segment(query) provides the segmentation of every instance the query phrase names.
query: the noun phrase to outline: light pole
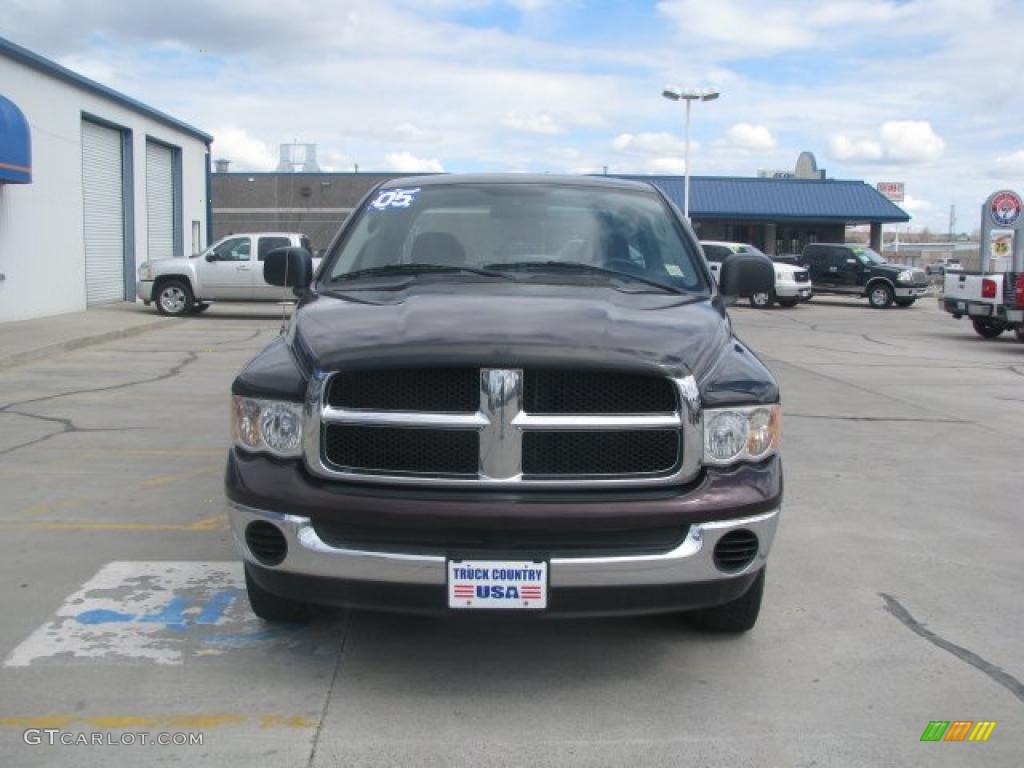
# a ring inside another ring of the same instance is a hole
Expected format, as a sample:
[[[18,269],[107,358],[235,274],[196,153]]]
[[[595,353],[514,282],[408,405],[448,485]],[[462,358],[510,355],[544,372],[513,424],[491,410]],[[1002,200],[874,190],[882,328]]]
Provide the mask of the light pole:
[[[681,89],[677,87],[667,86],[663,89],[662,96],[672,101],[684,100],[686,104],[684,159],[684,216],[689,223],[690,171],[689,154],[690,146],[690,133],[691,103],[696,100],[709,101],[719,98],[720,92],[714,88],[704,89]]]

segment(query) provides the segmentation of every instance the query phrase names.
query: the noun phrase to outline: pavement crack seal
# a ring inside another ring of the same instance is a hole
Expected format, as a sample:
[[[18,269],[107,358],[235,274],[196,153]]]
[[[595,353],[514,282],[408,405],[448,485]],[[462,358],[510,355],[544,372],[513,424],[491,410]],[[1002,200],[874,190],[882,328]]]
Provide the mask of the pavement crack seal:
[[[98,428],[78,427],[70,418],[44,416],[17,411],[6,407],[0,410],[0,415],[8,414],[60,424],[62,428],[58,431],[52,432],[35,439],[0,450],[0,456],[6,455],[15,451],[38,444],[60,435],[71,433],[84,433],[117,432],[144,429],[144,427]]]
[[[973,422],[955,419],[929,418],[897,417],[853,416],[819,415],[795,413],[785,413],[785,419],[798,418],[837,421],[866,422],[898,422],[944,424],[973,424]]]
[[[335,686],[338,680],[347,641],[349,637],[353,620],[351,611],[346,611],[344,624],[337,657],[331,679],[317,725],[315,730],[307,764],[307,768],[313,768],[321,734]]]
[[[190,350],[185,357],[166,372],[156,376],[117,384],[94,388],[74,390],[6,404],[0,407],[0,412],[5,412],[14,407],[38,403],[75,395],[119,390],[134,386],[166,380],[177,376],[189,365],[199,359],[199,354]]]
[[[917,621],[897,599],[885,593],[877,593],[885,602],[886,610],[910,630],[939,648],[948,652],[984,673],[991,679],[1008,690],[1021,701],[1024,702],[1024,684],[1001,668],[987,661],[971,651],[949,641],[933,632]]]

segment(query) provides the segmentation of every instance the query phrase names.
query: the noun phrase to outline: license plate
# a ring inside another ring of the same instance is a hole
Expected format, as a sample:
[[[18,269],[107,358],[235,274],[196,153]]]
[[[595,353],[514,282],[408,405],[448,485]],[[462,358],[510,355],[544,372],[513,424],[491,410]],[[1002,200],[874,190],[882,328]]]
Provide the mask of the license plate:
[[[974,316],[989,316],[991,313],[991,307],[984,305],[977,305],[973,304],[968,307],[968,314]]]
[[[496,609],[541,610],[547,608],[548,574],[548,562],[507,561],[449,560],[447,564],[448,582],[448,606],[453,609]]]

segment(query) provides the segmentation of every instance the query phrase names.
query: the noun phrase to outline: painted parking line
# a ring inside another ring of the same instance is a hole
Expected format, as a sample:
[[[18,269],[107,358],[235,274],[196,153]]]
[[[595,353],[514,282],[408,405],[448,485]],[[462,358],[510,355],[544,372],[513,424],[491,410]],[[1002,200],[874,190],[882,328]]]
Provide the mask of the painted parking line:
[[[179,665],[190,659],[205,659],[247,649],[310,655],[328,654],[337,651],[337,628],[329,622],[301,625],[270,625],[252,615],[245,595],[243,569],[238,562],[143,562],[121,561],[109,563],[64,601],[53,618],[34,631],[4,659],[3,667],[15,667],[85,663],[148,662],[163,665]]]
[[[317,727],[318,721],[310,717],[299,715],[267,714],[257,715],[224,713],[209,714],[151,715],[116,715],[84,716],[77,714],[20,716],[0,716],[0,727],[21,728],[44,728],[67,729],[73,726],[82,726],[95,729],[116,730],[132,728],[195,729],[209,729],[231,727],[252,726],[264,729],[282,728],[297,729],[309,729]]]
[[[226,514],[222,513],[200,519],[190,523],[168,524],[133,522],[89,522],[59,521],[0,521],[0,530],[43,530],[66,531],[187,531],[221,531],[227,529],[228,519]]]

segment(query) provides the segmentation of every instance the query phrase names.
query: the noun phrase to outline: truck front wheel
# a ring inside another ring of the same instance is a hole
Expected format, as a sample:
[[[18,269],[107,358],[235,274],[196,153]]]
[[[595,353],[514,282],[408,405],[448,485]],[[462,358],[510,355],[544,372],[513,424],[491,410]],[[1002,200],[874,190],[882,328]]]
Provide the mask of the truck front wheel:
[[[767,309],[771,308],[776,299],[774,290],[767,292],[762,292],[751,295],[749,300],[750,304],[753,308],[763,309]]]
[[[309,606],[304,603],[287,599],[269,592],[258,585],[251,575],[247,564],[245,568],[245,579],[247,594],[251,609],[256,616],[268,622],[275,623],[291,623],[307,621],[310,617]]]
[[[692,614],[693,624],[699,629],[712,632],[731,633],[739,633],[749,631],[756,623],[762,602],[765,579],[766,568],[762,568],[746,593],[737,599],[719,606],[701,609]]]
[[[868,297],[870,306],[877,309],[884,309],[890,307],[894,301],[894,291],[887,283],[879,282],[868,287]]]
[[[182,316],[191,312],[194,305],[194,298],[190,287],[186,281],[177,279],[170,279],[161,283],[156,291],[156,305],[159,313],[168,316]]]
[[[983,319],[977,318],[972,320],[973,327],[977,334],[986,339],[994,339],[1001,335],[1006,329],[1005,323],[999,320]]]

